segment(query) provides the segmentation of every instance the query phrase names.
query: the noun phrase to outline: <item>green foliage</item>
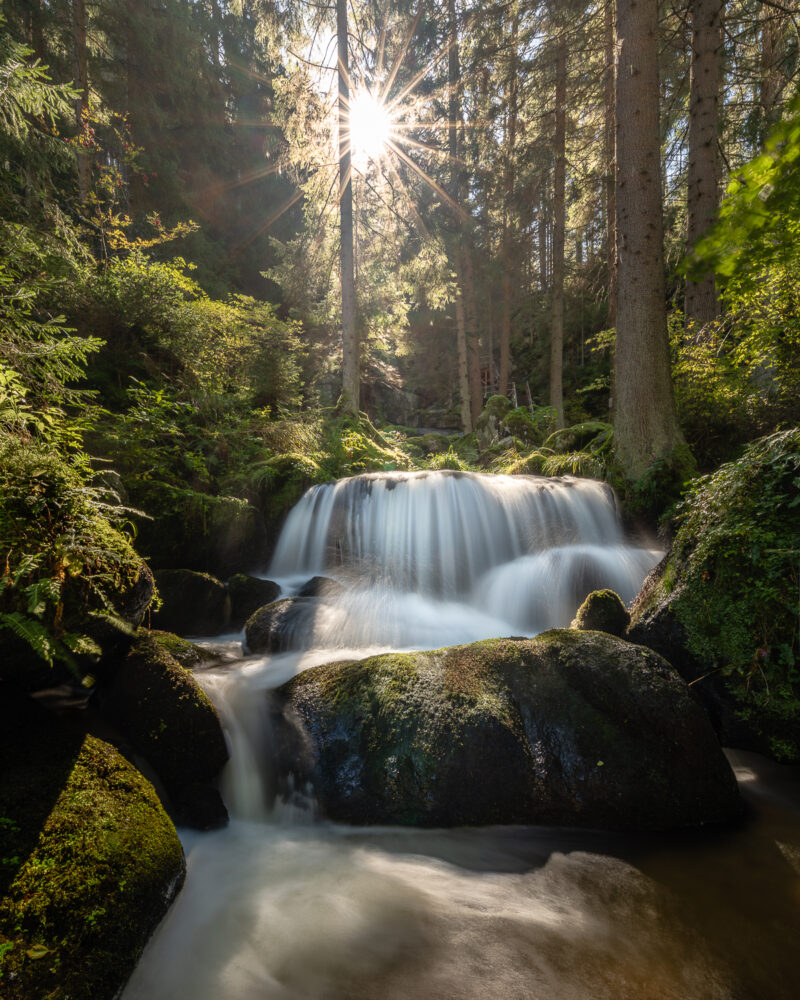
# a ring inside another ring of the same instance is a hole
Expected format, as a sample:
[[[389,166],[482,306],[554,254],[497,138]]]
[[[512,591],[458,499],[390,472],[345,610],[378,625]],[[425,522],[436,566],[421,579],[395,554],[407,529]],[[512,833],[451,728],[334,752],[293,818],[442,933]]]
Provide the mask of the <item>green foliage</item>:
[[[651,462],[642,476],[633,482],[629,481],[625,484],[625,506],[628,513],[636,517],[642,517],[652,522],[668,519],[681,498],[686,484],[696,470],[694,458],[688,446],[682,445],[674,450],[669,456]]]
[[[114,596],[134,582],[141,566],[126,537],[116,527],[128,513],[106,501],[104,491],[89,484],[85,465],[72,464],[42,443],[24,443],[0,434],[0,628],[11,633],[50,667],[58,660],[77,670],[76,657],[96,658],[100,651],[96,642],[84,633],[87,619],[93,616],[116,620]]]
[[[678,567],[683,589],[675,596],[674,611],[687,631],[690,648],[699,659],[732,676],[741,687],[760,692],[763,699],[792,699],[800,690],[799,656],[800,590],[800,430],[794,429],[763,438],[747,447],[741,459],[722,466],[715,474],[696,480],[679,512],[680,527],[675,539],[672,562]]]
[[[800,98],[796,99],[769,138],[763,152],[735,172],[719,212],[719,221],[698,245],[686,268],[693,277],[711,270],[716,274],[726,315],[719,322],[681,337],[673,328],[673,354],[676,364],[679,411],[691,443],[698,441],[700,458],[709,464],[729,456],[734,447],[777,424],[797,421],[800,412],[800,288],[797,281],[800,257]]]

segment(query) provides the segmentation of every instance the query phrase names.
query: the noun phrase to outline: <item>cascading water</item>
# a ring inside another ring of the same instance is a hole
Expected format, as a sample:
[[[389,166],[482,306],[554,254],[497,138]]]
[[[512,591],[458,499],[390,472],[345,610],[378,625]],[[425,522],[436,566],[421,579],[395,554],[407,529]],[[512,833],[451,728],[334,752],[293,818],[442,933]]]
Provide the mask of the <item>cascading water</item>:
[[[303,620],[305,646],[384,645],[396,648],[449,644],[521,632],[531,635],[550,627],[568,625],[580,601],[593,589],[609,586],[627,602],[635,596],[647,572],[657,563],[661,553],[627,544],[618,521],[613,492],[602,483],[571,478],[553,479],[442,472],[369,474],[311,489],[289,515],[270,569],[270,576],[284,582],[288,589],[319,573],[335,576],[348,588],[316,609],[313,621]]]
[[[609,489],[598,482],[444,473],[366,475],[311,489],[289,516],[268,574],[290,595],[316,574],[335,577],[344,587],[314,600],[299,652],[231,659],[231,648],[241,649],[241,636],[227,636],[228,659],[197,675],[219,710],[232,754],[220,787],[232,817],[228,829],[209,834],[182,833],[189,867],[186,886],[152,941],[124,994],[124,1000],[405,1000],[683,1000],[793,1000],[793,989],[775,989],[775,969],[794,973],[795,889],[800,868],[799,817],[771,805],[770,823],[723,839],[719,834],[673,850],[657,840],[578,831],[514,828],[438,831],[348,828],[319,821],[298,789],[297,803],[271,810],[269,692],[301,670],[332,659],[357,658],[383,649],[431,648],[501,635],[529,633],[568,623],[587,590],[608,586],[630,600],[661,553],[626,543]],[[770,914],[761,913],[765,893],[770,898]],[[757,850],[758,865],[742,863]],[[754,964],[752,952],[768,956]]]

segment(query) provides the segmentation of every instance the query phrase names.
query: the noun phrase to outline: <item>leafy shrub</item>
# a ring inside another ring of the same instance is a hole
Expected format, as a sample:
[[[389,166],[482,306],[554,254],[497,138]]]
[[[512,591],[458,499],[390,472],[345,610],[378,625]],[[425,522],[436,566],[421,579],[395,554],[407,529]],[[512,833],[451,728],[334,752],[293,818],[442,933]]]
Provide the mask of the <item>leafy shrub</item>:
[[[800,429],[794,428],[752,443],[738,461],[727,463],[712,475],[696,480],[679,512],[680,526],[674,542],[672,578],[682,580],[673,610],[687,631],[690,648],[698,658],[735,677],[744,688],[756,687],[765,698],[782,699],[793,697],[800,685],[798,631],[800,624]]]

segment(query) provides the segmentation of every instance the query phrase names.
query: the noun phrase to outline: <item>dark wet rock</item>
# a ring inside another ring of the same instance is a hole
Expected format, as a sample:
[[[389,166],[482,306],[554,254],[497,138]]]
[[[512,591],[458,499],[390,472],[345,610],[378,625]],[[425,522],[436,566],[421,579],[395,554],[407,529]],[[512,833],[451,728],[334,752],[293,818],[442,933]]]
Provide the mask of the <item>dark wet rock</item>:
[[[613,590],[604,589],[593,591],[588,595],[579,608],[571,627],[581,630],[591,630],[604,632],[618,637],[624,635],[630,620],[630,616],[619,596]]]
[[[190,641],[170,632],[152,629],[147,632],[151,639],[177,661],[181,667],[191,669],[202,664],[211,662],[218,659],[218,655]]]
[[[141,631],[129,653],[99,685],[96,694],[96,703],[102,715],[127,739],[138,754],[145,758],[163,784],[178,821],[193,825],[195,815],[209,816],[213,795],[208,791],[228,758],[224,735],[215,709],[192,675],[165,647],[163,639]],[[227,818],[223,809],[216,809],[220,820],[214,825],[223,825]]]
[[[158,570],[155,575],[163,606],[152,614],[151,623],[155,628],[183,635],[206,636],[216,635],[223,631],[229,620],[228,594],[225,585],[213,576],[185,569]]]
[[[179,566],[199,572],[207,572],[222,579],[263,566],[269,557],[270,541],[262,512],[234,498],[204,495],[203,503],[182,511],[174,512],[174,495],[160,493],[153,483],[154,493],[144,498],[135,495],[132,499],[154,515],[137,521],[137,549],[143,553],[152,567],[157,570]]]
[[[322,604],[317,598],[303,597],[294,597],[282,599],[260,609],[248,619],[245,625],[246,644],[251,653],[280,652],[303,648],[308,645],[307,640],[313,629],[314,619]]]
[[[47,997],[75,1000],[112,1000],[119,995],[144,946],[183,883],[185,868],[181,843],[151,784],[109,744],[77,731],[29,702],[2,691],[0,695],[0,914],[0,992],[4,1000],[30,1000]]]
[[[520,823],[590,826],[626,829],[658,829],[728,821],[739,815],[742,807],[735,779],[703,711],[672,667],[651,651],[598,632],[554,630],[531,640],[494,640],[432,652],[393,654],[321,666],[304,672],[277,690],[275,704],[278,780],[285,787],[311,785],[323,811],[336,821],[436,826]]]
[[[315,576],[306,582],[300,589],[297,594],[298,597],[332,597],[337,596],[346,590],[345,586],[338,581],[324,576]]]
[[[228,590],[231,608],[231,625],[237,629],[242,628],[247,620],[260,608],[275,601],[279,596],[281,587],[273,581],[261,579],[244,574],[237,574],[228,580]]]

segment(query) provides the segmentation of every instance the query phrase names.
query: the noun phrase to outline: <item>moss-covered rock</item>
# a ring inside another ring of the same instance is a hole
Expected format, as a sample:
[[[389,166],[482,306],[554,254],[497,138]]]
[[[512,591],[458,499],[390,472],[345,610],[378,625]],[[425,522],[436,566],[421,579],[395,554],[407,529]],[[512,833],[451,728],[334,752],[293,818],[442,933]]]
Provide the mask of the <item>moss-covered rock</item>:
[[[607,441],[612,432],[612,425],[599,421],[588,421],[554,431],[544,442],[544,446],[558,453],[564,453],[585,450],[593,450]]]
[[[230,601],[231,614],[230,623],[234,628],[242,628],[246,621],[260,608],[275,601],[280,593],[280,586],[272,581],[258,578],[243,574],[238,574],[228,579],[228,593]]]
[[[125,659],[98,685],[96,698],[101,712],[149,763],[163,784],[179,822],[202,828],[218,827],[226,822],[228,814],[212,785],[228,758],[224,735],[215,709],[190,672],[168,652],[163,639],[141,631]]]
[[[767,437],[749,446],[740,460],[723,465],[715,474],[696,480],[683,505],[672,549],[646,580],[632,610],[630,640],[650,646],[670,661],[703,697],[720,738],[727,745],[758,750],[784,762],[800,763],[800,689],[795,678],[800,655],[797,598],[798,543],[800,529],[800,428]]]
[[[604,632],[617,636],[623,636],[630,622],[630,616],[618,595],[613,591],[605,589],[591,592],[582,603],[577,612],[571,627],[581,630],[592,630]]]
[[[14,699],[0,693],[0,983],[0,996],[7,1000],[113,1000],[128,978],[145,943],[183,883],[184,855],[173,825],[149,782],[110,745],[71,730],[31,705]]]
[[[675,671],[653,652],[598,632],[554,630],[531,640],[494,640],[439,651],[376,656],[363,661],[328,664],[304,672],[277,691],[275,708],[279,779],[288,788],[309,781],[322,808],[333,819],[347,822],[428,825],[539,823],[642,829],[666,828],[730,820],[742,810],[736,782],[705,715]]]
[[[183,635],[212,636],[221,633],[229,622],[230,614],[227,589],[222,582],[209,574],[196,572],[186,569],[157,570],[156,580],[162,602],[161,608],[152,614],[152,625],[159,629]]]
[[[183,668],[192,669],[201,664],[210,662],[217,658],[215,654],[200,646],[173,633],[159,630],[151,629],[146,633],[153,641],[180,664]]]
[[[478,443],[483,450],[495,444],[507,433],[504,426],[504,418],[513,410],[513,405],[505,396],[495,395],[488,398],[482,411],[477,418],[475,432]]]
[[[302,648],[307,644],[304,640],[310,633],[313,627],[314,618],[321,605],[320,599],[313,597],[294,597],[279,600],[260,609],[249,618],[245,625],[246,644],[251,653],[280,652]]]

